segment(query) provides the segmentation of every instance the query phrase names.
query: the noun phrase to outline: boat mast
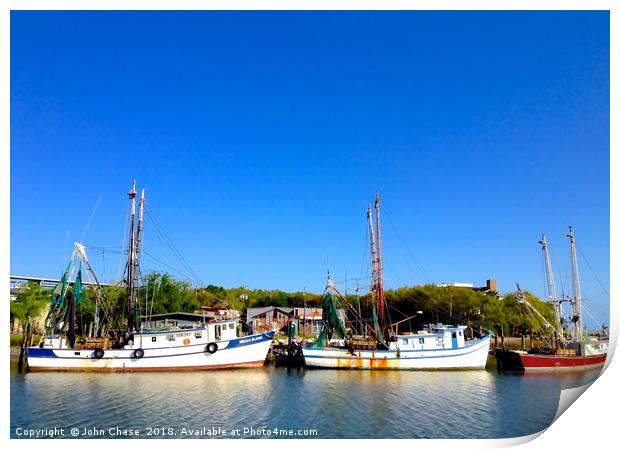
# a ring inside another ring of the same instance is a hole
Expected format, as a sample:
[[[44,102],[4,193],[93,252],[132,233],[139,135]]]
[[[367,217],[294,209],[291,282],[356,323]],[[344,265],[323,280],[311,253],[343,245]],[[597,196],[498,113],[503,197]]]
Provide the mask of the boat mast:
[[[134,179],[131,190],[128,192],[128,196],[131,201],[130,220],[130,230],[128,250],[127,275],[128,300],[127,305],[127,326],[129,332],[134,329],[135,296],[134,273],[135,265],[134,261],[135,257],[135,198],[136,196],[135,181]]]
[[[374,292],[378,283],[377,276],[378,271],[377,268],[377,252],[373,221],[370,203],[367,210],[367,216],[369,223],[370,240],[371,250],[372,277],[372,286]]]
[[[377,280],[376,290],[377,294],[377,301],[378,317],[382,332],[385,330],[385,310],[386,308],[383,285],[383,269],[382,248],[381,237],[380,214],[380,210],[379,206],[380,202],[380,197],[378,193],[376,193],[375,206],[377,237],[377,241],[376,248],[377,246],[376,258]]]
[[[562,308],[561,301],[557,297],[555,284],[546,237],[543,233],[539,242],[542,246],[544,256],[549,296],[549,301],[553,304],[556,328],[560,332],[562,332]],[[560,338],[558,334],[557,338]]]
[[[142,188],[139,205],[138,220],[137,224],[136,237],[134,243],[135,248],[134,253],[134,260],[133,258],[134,267],[132,271],[133,276],[133,280],[132,284],[134,292],[133,296],[134,312],[134,322],[133,324],[136,330],[140,327],[140,317],[137,293],[137,288],[139,281],[139,261],[141,252],[142,232],[143,212],[145,197],[145,192]]]
[[[575,237],[573,233],[572,226],[569,226],[569,231],[567,236],[570,240],[571,248],[572,272],[573,298],[571,298],[572,314],[571,320],[573,323],[573,339],[577,342],[581,342],[583,334],[583,323],[581,319],[582,314],[581,300],[582,302],[581,292],[577,262],[575,242]]]

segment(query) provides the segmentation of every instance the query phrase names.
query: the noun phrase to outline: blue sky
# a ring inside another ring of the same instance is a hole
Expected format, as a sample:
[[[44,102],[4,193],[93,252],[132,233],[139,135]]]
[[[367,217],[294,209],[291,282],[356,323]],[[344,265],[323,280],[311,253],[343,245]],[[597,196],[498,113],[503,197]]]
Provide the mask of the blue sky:
[[[106,13],[58,12],[11,12],[11,274],[59,276],[71,242],[82,238],[96,203],[101,198],[84,240],[94,247],[90,259],[106,282],[115,277],[127,210],[126,194],[134,177],[147,192],[147,206],[202,281],[231,287],[244,284],[255,288],[322,291],[328,267],[338,281],[367,275],[366,206],[379,190],[385,206],[383,225],[386,287],[433,282],[469,282],[481,285],[493,276],[502,291],[513,291],[516,284],[544,296],[544,274],[538,238],[547,233],[558,281],[570,289],[567,226],[573,224],[581,251],[607,290],[609,284],[609,16],[607,12],[405,12],[240,12]],[[580,261],[585,304],[599,321],[608,322],[608,298],[582,257]],[[145,223],[144,250],[182,272],[151,224]],[[142,268],[171,270],[145,255]]]

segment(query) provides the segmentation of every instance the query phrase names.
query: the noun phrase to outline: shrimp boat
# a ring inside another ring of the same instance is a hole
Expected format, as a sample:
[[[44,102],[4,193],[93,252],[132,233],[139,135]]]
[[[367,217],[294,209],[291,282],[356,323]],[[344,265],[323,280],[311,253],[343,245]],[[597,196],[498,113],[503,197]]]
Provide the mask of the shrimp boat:
[[[417,333],[399,334],[392,332],[396,324],[387,324],[386,315],[387,308],[383,287],[383,266],[381,242],[380,212],[379,208],[380,198],[377,193],[374,207],[376,220],[376,239],[370,204],[367,211],[370,233],[370,242],[373,273],[372,291],[374,299],[372,325],[369,325],[349,302],[338,290],[329,275],[323,298],[323,328],[318,338],[311,344],[302,349],[306,367],[314,368],[369,369],[376,370],[448,370],[485,369],[490,343],[491,334],[472,339],[465,339],[466,326],[457,325],[432,324]],[[345,304],[356,319],[366,327],[366,336],[349,336],[336,308],[338,299]]]
[[[543,348],[532,349],[527,351],[496,349],[495,353],[498,369],[508,371],[537,372],[568,372],[601,369],[606,361],[607,344],[593,336],[588,336],[584,329],[582,314],[582,300],[575,244],[575,237],[571,226],[566,237],[570,239],[573,297],[559,299],[557,296],[551,263],[546,238],[544,234],[539,242],[542,246],[544,256],[547,282],[549,294],[549,301],[554,307],[554,324],[550,323],[527,301],[523,293],[519,288],[518,293],[522,303],[535,313],[543,321],[545,326],[553,330],[554,334],[551,344]],[[572,330],[570,337],[564,337],[564,324],[567,323],[563,315],[562,302],[570,302]]]
[[[142,327],[138,293],[139,263],[142,235],[142,223],[144,204],[144,189],[141,196],[136,227],[135,206],[136,191],[134,182],[128,195],[131,203],[130,234],[126,270],[127,298],[122,313],[114,314],[108,302],[86,255],[84,246],[76,243],[70,262],[60,282],[52,292],[50,309],[46,322],[46,330],[38,345],[27,348],[27,362],[29,371],[166,371],[258,367],[263,366],[274,335],[270,332],[244,336],[240,334],[239,319],[208,321],[195,325],[162,329],[150,329]],[[82,282],[83,268],[91,279],[96,291],[94,321],[89,338],[76,335],[76,307],[80,305],[84,297]],[[69,280],[76,271],[72,292],[68,291]]]

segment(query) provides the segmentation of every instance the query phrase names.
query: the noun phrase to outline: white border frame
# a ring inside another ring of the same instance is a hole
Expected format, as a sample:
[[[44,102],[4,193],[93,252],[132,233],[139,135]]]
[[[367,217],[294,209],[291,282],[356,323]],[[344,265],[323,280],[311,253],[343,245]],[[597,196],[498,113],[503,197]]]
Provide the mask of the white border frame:
[[[618,123],[618,53],[620,14],[617,1],[609,0],[554,0],[504,0],[460,0],[413,1],[391,0],[378,1],[362,0],[356,2],[349,0],[311,1],[255,0],[204,1],[190,0],[153,0],[149,1],[129,0],[90,1],[62,0],[58,1],[32,0],[11,0],[0,3],[0,57],[3,62],[0,74],[0,100],[2,115],[0,122],[0,166],[3,172],[0,181],[0,205],[4,214],[0,224],[2,228],[2,242],[0,260],[0,271],[4,277],[4,285],[9,286],[10,264],[9,252],[10,246],[10,70],[10,10],[183,10],[355,10],[610,10],[610,124],[610,230],[618,229],[618,180],[613,175],[618,173],[618,134],[612,123]],[[619,371],[616,361],[609,366],[617,343],[619,322],[617,281],[611,277],[610,330],[610,351],[606,371],[577,403],[573,405],[545,432],[513,439],[479,440],[414,440],[407,444],[435,448],[452,448],[457,445],[461,448],[499,447],[521,444],[541,436],[530,443],[530,447],[548,448],[560,445],[567,447],[604,447],[617,436],[615,407],[619,396],[616,381]],[[183,444],[203,447],[207,444],[235,448],[240,448],[250,444],[257,447],[283,447],[291,444],[303,448],[315,447],[318,443],[314,440],[256,440],[229,439],[225,440],[185,440]],[[25,443],[16,439],[10,441],[9,384],[9,369],[2,371],[4,404],[2,411],[0,433],[10,446]],[[610,273],[618,273],[618,238],[612,233],[610,237]],[[79,440],[46,440],[33,443],[65,448],[82,446],[85,441]],[[165,440],[138,440],[130,443],[159,448],[168,447],[175,442]],[[111,442],[107,440],[94,440],[87,443],[95,447],[107,447]],[[357,445],[377,445],[381,442],[369,440],[350,440]],[[8,322],[8,301],[1,310],[4,323]],[[9,361],[9,346],[0,345],[5,361]],[[335,440],[335,444],[343,445],[342,440]]]

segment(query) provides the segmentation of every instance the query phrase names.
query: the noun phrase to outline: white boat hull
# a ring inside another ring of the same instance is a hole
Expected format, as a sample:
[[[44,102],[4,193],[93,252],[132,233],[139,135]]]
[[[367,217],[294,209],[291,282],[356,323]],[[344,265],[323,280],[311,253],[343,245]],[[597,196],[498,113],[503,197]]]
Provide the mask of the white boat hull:
[[[302,348],[306,367],[314,368],[357,369],[412,370],[444,370],[485,369],[491,338],[487,336],[464,347],[453,349],[419,350],[369,350],[351,351],[341,348]]]
[[[143,357],[136,357],[136,348],[120,349],[106,349],[102,358],[96,358],[94,349],[59,349],[32,347],[28,349],[28,367],[30,371],[153,371],[194,370],[259,367],[263,366],[273,338],[273,332],[243,337],[217,342],[218,348],[214,353],[206,352],[206,343],[162,348],[143,348]]]

